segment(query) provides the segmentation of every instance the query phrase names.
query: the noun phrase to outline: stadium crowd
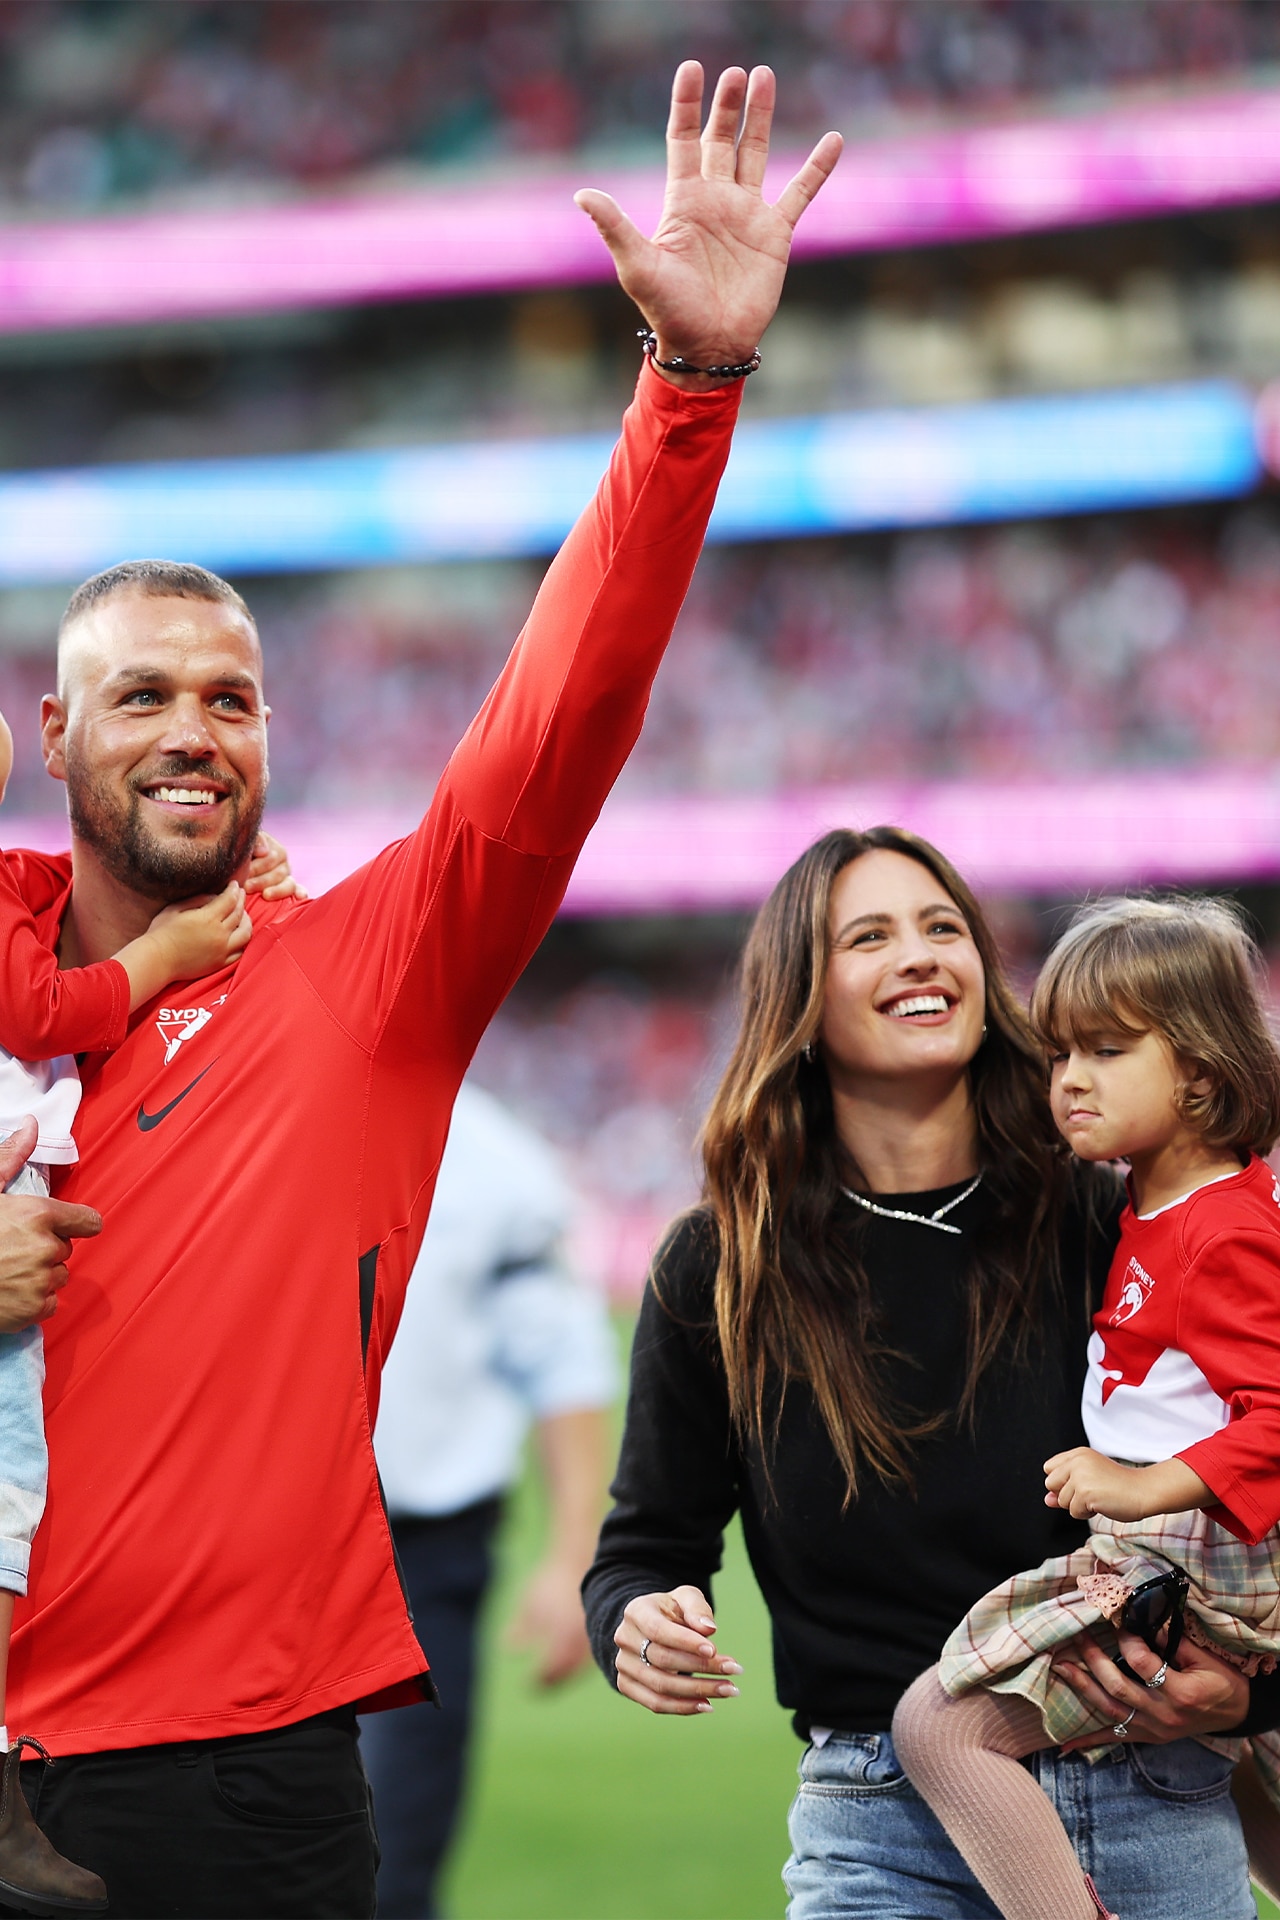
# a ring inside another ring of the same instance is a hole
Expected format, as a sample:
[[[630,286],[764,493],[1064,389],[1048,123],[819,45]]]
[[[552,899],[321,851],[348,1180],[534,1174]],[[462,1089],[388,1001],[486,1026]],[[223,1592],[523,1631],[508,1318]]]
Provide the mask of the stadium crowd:
[[[692,978],[682,986],[655,981],[644,969],[608,967],[547,998],[519,991],[488,1029],[477,1056],[476,1079],[557,1146],[583,1204],[575,1231],[580,1265],[618,1296],[633,1300],[647,1268],[649,1250],[667,1222],[697,1195],[694,1143],[698,1122],[723,1061],[734,1008],[726,961],[722,980]]]
[[[694,8],[675,0],[524,0],[433,0],[430,36],[423,33],[421,7],[396,0],[322,0],[303,9],[289,0],[247,5],[243,0],[8,0],[0,12],[0,195],[12,204],[64,209],[177,190],[253,191],[293,183],[311,185],[393,164],[474,164],[580,151],[653,151],[673,59],[693,54],[713,68],[727,59],[769,60],[779,72],[782,138],[805,141],[830,124],[847,127],[924,109],[990,109],[1030,96],[1140,81],[1214,78],[1276,58],[1280,23],[1262,0],[973,0],[704,0]]]
[[[930,777],[1074,772],[1115,766],[1274,761],[1280,738],[1265,711],[1276,674],[1273,643],[1280,581],[1280,549],[1270,514],[1248,509],[1229,518],[1217,542],[1186,521],[1004,529],[963,534],[913,534],[861,553],[857,547],[761,549],[709,557],[686,613],[684,643],[672,652],[656,691],[650,753],[641,748],[629,780],[685,789],[794,787],[880,776]]]
[[[1265,500],[1244,508],[721,550],[705,553],[637,747],[620,781],[621,792],[754,791],[883,778],[1062,776],[1123,766],[1273,765],[1280,754],[1280,674],[1273,641],[1280,619],[1280,514]],[[256,585],[272,700],[272,805],[326,808],[421,806],[499,666],[533,584],[529,567],[512,564]],[[656,977],[649,967],[606,961],[565,986],[519,992],[483,1040],[479,1078],[559,1145],[590,1204],[583,1227],[591,1269],[634,1287],[654,1232],[694,1193],[692,1140],[731,1016],[726,959],[690,985]],[[0,711],[31,712],[51,681],[49,595],[0,595]],[[11,795],[15,812],[45,814],[55,797],[30,738],[19,733]],[[1034,966],[1037,934],[1014,917],[1006,930],[1023,974]]]
[[[1224,762],[1263,766],[1280,756],[1280,689],[1274,637],[1280,617],[1280,515],[1264,500],[1223,514],[1194,512],[714,550],[704,555],[637,747],[621,779],[622,792],[762,791],[879,778],[995,777]],[[517,564],[265,583],[256,590],[277,717],[272,729],[273,805],[327,808],[423,805],[462,729],[503,660],[531,569]],[[47,601],[21,593],[0,597],[0,707],[26,712],[51,681],[48,628],[28,623]],[[12,793],[17,811],[48,813],[54,796],[31,739],[19,738]]]
[[[1273,764],[1280,753],[1280,676],[1273,642],[1280,616],[1280,515],[1261,503],[1223,515],[1172,515],[707,552],[621,791],[754,790],[889,777],[1064,775],[1116,767]],[[726,971],[682,988],[642,966],[608,963],[559,991],[519,993],[486,1036],[477,1065],[481,1080],[557,1142],[590,1204],[583,1228],[592,1269],[634,1287],[653,1233],[694,1194],[693,1138],[731,1015]],[[439,621],[423,618],[422,576],[370,575],[305,589],[278,584],[258,592],[278,719],[273,728],[273,796],[282,805],[419,804],[501,659],[527,575],[511,567],[443,575]],[[27,710],[49,677],[39,653],[0,657],[0,706]],[[48,783],[31,755],[19,756],[14,800],[30,812],[48,807]],[[1029,977],[1039,936],[1014,916],[1005,930],[1018,968]]]

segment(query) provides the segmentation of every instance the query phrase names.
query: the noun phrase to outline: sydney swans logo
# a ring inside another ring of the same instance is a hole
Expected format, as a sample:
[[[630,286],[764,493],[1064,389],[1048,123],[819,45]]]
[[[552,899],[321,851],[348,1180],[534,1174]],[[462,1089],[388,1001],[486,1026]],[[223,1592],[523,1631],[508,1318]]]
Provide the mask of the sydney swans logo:
[[[165,1045],[164,1065],[169,1065],[177,1055],[184,1043],[201,1031],[211,1018],[214,1010],[224,1003],[227,995],[223,994],[209,1006],[188,1008],[162,1007],[155,1024]]]
[[[1110,1326],[1119,1327],[1130,1319],[1141,1309],[1155,1284],[1154,1280],[1141,1265],[1136,1258],[1131,1256],[1121,1290],[1119,1301],[1110,1317]]]

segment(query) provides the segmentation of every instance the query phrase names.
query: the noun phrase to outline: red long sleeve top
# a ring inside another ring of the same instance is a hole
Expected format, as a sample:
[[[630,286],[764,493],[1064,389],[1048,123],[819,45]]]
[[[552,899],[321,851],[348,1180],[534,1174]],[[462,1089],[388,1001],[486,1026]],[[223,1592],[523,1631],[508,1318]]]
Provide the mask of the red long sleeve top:
[[[552,566],[506,669],[452,758],[421,827],[315,902],[250,903],[255,935],[239,967],[181,987],[180,1023],[141,1009],[118,1049],[85,1063],[78,1164],[59,1189],[102,1210],[104,1233],[76,1247],[71,1282],[47,1331],[50,1493],[11,1652],[8,1718],[64,1754],[269,1729],[346,1702],[393,1704],[425,1670],[396,1574],[370,1440],[379,1378],[428,1211],[454,1094],[482,1031],[549,925],[583,840],[637,735],[654,675],[691,576],[730,441],[740,390],[684,395],[645,369],[606,480]],[[65,864],[60,892],[37,918],[42,940],[53,947],[68,892]],[[33,857],[11,863],[26,892],[48,885],[49,864]]]

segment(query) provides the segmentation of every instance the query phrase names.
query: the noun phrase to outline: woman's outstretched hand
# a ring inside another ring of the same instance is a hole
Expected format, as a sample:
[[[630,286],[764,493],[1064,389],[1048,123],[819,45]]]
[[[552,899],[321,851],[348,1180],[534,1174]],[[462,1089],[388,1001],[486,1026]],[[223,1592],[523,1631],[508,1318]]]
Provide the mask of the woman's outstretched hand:
[[[675,73],[667,133],[668,170],[663,213],[652,239],[646,239],[609,194],[588,187],[575,194],[576,204],[592,218],[613,257],[621,284],[658,336],[658,358],[680,357],[697,367],[744,363],[754,353],[778,305],[796,222],[836,164],[843,142],[836,132],[825,134],[774,205],[764,203],[762,191],[777,84],[770,68],[729,68],[719,77],[706,125],[702,128],[703,70],[696,61],[685,61]],[[698,388],[708,382],[677,374],[676,383]]]
[[[667,1593],[657,1592],[637,1597],[627,1607],[614,1637],[618,1651],[616,1662],[619,1692],[655,1713],[684,1715],[711,1711],[713,1700],[735,1696],[739,1690],[726,1676],[742,1674],[739,1663],[718,1654],[712,1639],[716,1629],[707,1600],[697,1588],[684,1586]]]
[[[1250,1698],[1248,1682],[1238,1670],[1185,1638],[1178,1650],[1178,1668],[1169,1667],[1159,1687],[1147,1685],[1161,1669],[1161,1659],[1136,1636],[1120,1633],[1120,1652],[1141,1680],[1130,1681],[1089,1635],[1082,1635],[1059,1654],[1053,1665],[1082,1700],[1108,1719],[1111,1726],[1121,1725],[1135,1708],[1122,1739],[1157,1744],[1230,1731],[1247,1716]],[[1117,1736],[1105,1730],[1080,1737],[1063,1745],[1064,1752],[1116,1742]]]

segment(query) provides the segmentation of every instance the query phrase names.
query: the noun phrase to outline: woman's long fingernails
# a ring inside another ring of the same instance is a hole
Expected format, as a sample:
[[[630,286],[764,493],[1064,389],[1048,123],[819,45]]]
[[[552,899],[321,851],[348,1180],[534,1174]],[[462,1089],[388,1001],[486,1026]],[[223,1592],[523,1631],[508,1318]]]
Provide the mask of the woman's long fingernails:
[[[713,1710],[711,1701],[703,1699],[698,1702],[695,1711],[698,1713],[708,1713]]]
[[[717,1687],[717,1696],[722,1698],[733,1697],[737,1697],[740,1691],[737,1687],[731,1684],[724,1684]]]
[[[732,1659],[725,1659],[720,1662],[722,1672],[740,1675],[744,1672],[741,1665]]]

